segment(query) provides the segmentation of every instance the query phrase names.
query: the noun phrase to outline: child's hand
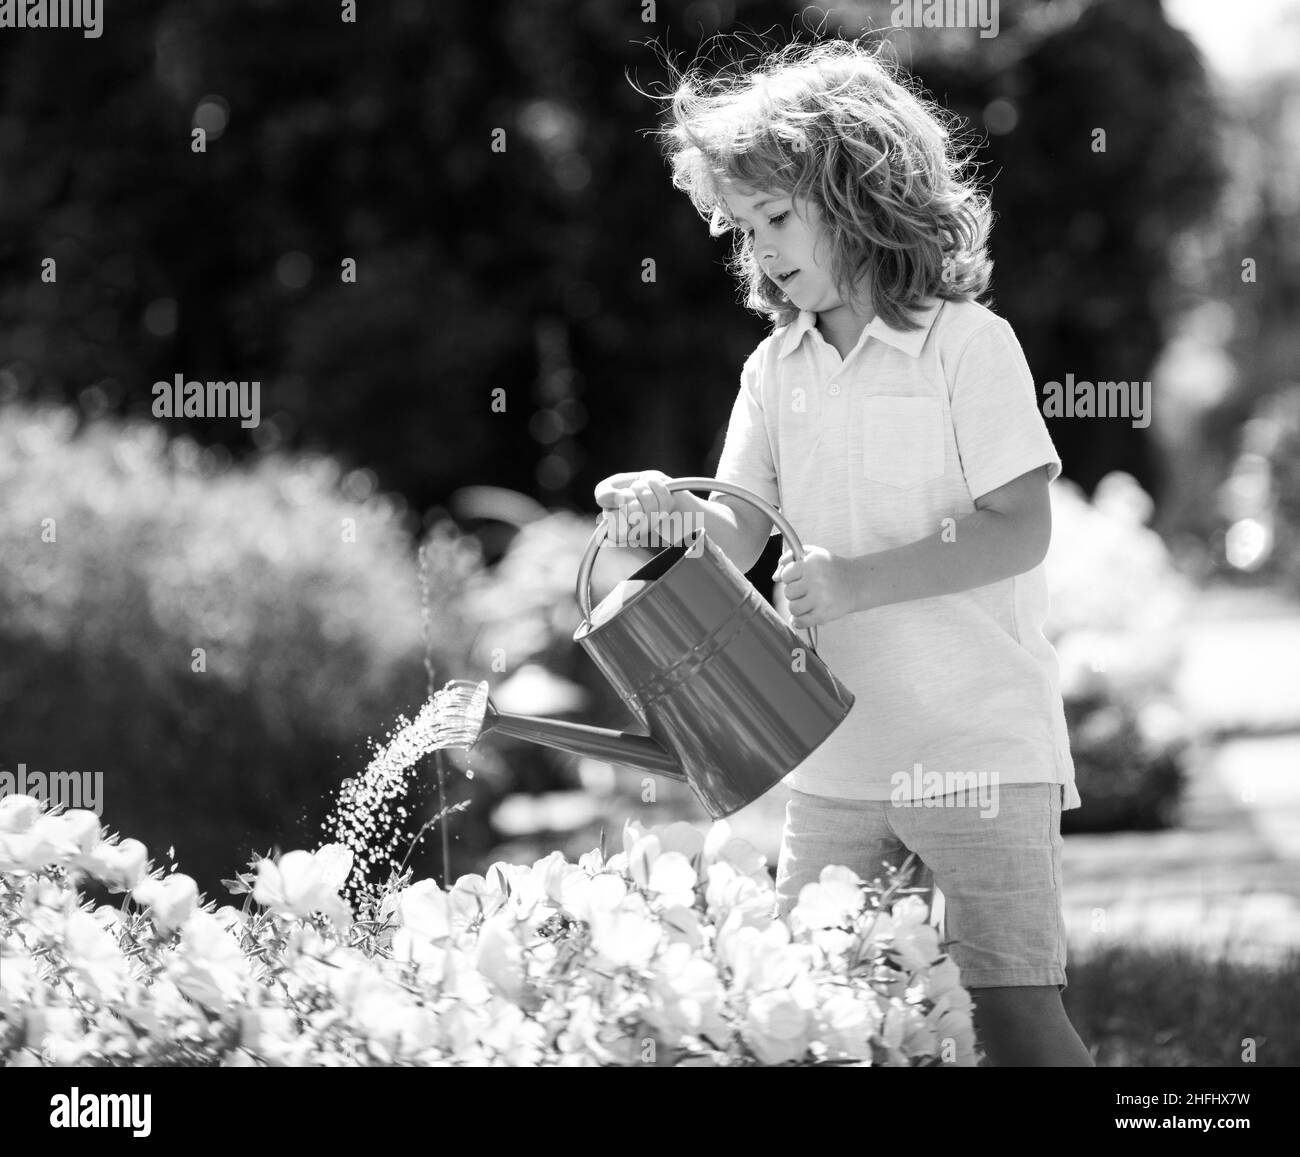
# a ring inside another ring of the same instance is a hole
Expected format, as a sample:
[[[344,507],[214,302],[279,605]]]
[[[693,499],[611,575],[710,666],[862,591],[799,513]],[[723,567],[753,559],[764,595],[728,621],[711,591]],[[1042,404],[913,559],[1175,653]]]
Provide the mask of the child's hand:
[[[804,629],[834,621],[857,610],[854,586],[848,560],[817,546],[805,546],[803,561],[795,562],[788,547],[780,558],[774,579],[784,584],[784,593],[790,607],[793,627]]]
[[[671,514],[675,507],[675,496],[666,488],[669,476],[658,470],[644,470],[611,475],[596,486],[595,499],[602,509],[615,515],[608,520],[610,540],[621,545],[626,545],[629,538],[639,539],[634,545],[643,545],[649,531],[658,528],[660,524],[659,516]]]

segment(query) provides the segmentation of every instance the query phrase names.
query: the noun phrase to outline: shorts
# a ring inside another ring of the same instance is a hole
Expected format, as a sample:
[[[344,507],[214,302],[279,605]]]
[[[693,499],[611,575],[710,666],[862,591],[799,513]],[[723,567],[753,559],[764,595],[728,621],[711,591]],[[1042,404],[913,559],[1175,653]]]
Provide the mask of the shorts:
[[[816,881],[825,865],[845,865],[866,881],[884,877],[884,863],[900,866],[911,851],[921,863],[911,882],[942,894],[941,944],[958,966],[965,988],[1065,985],[1066,943],[1061,884],[1062,841],[1060,825],[1064,788],[1055,782],[999,785],[996,809],[981,805],[975,791],[944,796],[942,805],[901,805],[888,801],[840,799],[791,791],[777,870],[777,910],[784,918],[796,904],[801,888]]]

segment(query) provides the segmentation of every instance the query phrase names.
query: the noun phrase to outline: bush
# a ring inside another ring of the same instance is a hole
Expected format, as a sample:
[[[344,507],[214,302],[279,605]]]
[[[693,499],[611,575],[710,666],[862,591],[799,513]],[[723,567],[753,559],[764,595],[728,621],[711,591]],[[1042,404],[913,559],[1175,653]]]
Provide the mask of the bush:
[[[1181,656],[1181,626],[1191,586],[1178,574],[1160,537],[1146,526],[1152,502],[1128,475],[1112,474],[1100,482],[1091,504],[1071,482],[1053,484],[1053,538],[1047,561],[1051,608],[1046,630],[1060,661],[1061,685],[1082,807],[1062,813],[1063,832],[1158,828],[1175,823],[1185,780],[1183,764],[1189,741],[1187,725],[1174,700],[1173,681]]]
[[[1220,513],[1226,521],[1223,546],[1230,573],[1256,572],[1267,581],[1280,582],[1293,592],[1300,592],[1300,383],[1285,383],[1258,404],[1240,431],[1239,452],[1219,495]]]
[[[99,421],[79,430],[72,410],[8,406],[0,414],[0,769],[102,771],[107,821],[160,847],[174,846],[204,887],[213,887],[232,859],[283,841],[312,842],[338,783],[367,762],[364,740],[424,699],[429,677],[422,665],[421,608],[414,549],[400,503],[372,492],[368,474],[346,475],[329,459],[267,455],[235,469],[183,437],[170,442],[155,422]],[[446,675],[450,658],[466,650],[468,626],[451,609],[478,556],[457,536],[443,531],[430,539],[430,663]]]

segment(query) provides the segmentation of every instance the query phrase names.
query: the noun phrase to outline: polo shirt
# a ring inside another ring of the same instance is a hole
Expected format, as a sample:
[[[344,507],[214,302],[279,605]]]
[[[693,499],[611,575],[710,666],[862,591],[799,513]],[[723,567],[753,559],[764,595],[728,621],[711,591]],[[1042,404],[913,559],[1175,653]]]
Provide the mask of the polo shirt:
[[[852,557],[902,546],[948,529],[960,536],[960,519],[976,510],[973,500],[1040,466],[1049,467],[1049,482],[1060,475],[1061,464],[1041,414],[1031,371],[1010,324],[977,302],[930,299],[914,315],[921,328],[902,332],[875,317],[844,360],[816,328],[816,314],[806,310],[763,340],[744,363],[716,477],[742,486],[781,508],[804,544]],[[1063,808],[1079,807],[1055,653],[1043,632],[1049,597],[1042,564],[1025,573],[967,591],[879,607],[818,626],[818,655],[856,697],[848,717],[786,780],[790,787],[815,795],[861,800],[916,799],[934,794],[900,786],[899,772],[913,784],[972,783],[971,772],[992,784],[1049,782],[1063,785]]]

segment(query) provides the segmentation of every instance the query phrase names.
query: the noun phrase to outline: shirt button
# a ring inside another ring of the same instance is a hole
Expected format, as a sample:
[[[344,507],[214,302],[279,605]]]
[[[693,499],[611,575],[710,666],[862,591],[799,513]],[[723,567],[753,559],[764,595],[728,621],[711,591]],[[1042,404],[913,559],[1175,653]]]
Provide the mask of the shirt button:
[[[838,383],[835,383],[830,385],[828,393],[832,396],[838,396],[840,392],[840,387]]]

